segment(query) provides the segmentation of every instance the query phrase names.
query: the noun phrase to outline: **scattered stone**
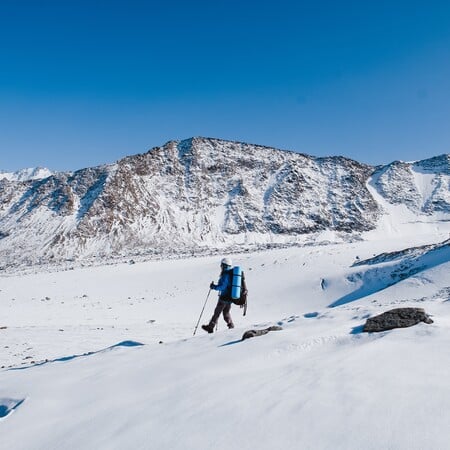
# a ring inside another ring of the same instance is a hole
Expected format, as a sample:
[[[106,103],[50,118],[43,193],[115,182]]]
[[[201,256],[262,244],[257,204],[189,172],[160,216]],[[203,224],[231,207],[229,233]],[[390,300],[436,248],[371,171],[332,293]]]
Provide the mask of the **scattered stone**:
[[[429,324],[433,324],[433,321],[425,311],[423,308],[406,307],[404,308],[397,308],[383,313],[374,317],[368,318],[363,328],[363,332],[378,332],[385,331],[397,328],[403,328],[412,326],[422,322]]]
[[[243,340],[254,337],[264,335],[271,331],[278,331],[282,330],[282,327],[278,326],[272,326],[265,329],[257,330],[252,330],[246,331],[242,337],[242,341]]]

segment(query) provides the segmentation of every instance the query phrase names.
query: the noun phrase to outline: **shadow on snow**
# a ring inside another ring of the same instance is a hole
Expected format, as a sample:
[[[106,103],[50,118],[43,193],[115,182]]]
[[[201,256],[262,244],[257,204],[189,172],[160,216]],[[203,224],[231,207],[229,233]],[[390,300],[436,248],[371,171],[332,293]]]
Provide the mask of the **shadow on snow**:
[[[419,255],[415,254],[407,255],[402,259],[393,263],[389,259],[389,255],[383,261],[365,271],[350,275],[347,280],[354,282],[360,282],[361,284],[356,290],[345,295],[331,303],[328,307],[332,308],[346,304],[383,290],[419,273],[450,261],[450,243],[445,245],[431,249]],[[379,266],[383,263],[391,264],[387,266]],[[366,267],[370,265],[368,261]]]
[[[127,340],[129,341],[123,341],[114,345],[101,350],[91,352],[83,353],[85,354],[74,355],[58,358],[51,360],[47,360],[23,367],[16,367],[8,369],[12,371],[15,370],[21,370],[28,369],[34,367],[56,362],[63,362],[68,361],[82,357],[90,356],[96,354],[106,352],[118,347],[128,347],[143,346],[144,344],[134,341]]]
[[[6,398],[0,398],[0,419],[2,419],[6,417],[21,405],[25,400],[26,399],[17,400]]]
[[[231,341],[218,346],[219,348],[222,347],[233,345],[238,343],[242,342],[242,339],[238,339],[240,340]]]

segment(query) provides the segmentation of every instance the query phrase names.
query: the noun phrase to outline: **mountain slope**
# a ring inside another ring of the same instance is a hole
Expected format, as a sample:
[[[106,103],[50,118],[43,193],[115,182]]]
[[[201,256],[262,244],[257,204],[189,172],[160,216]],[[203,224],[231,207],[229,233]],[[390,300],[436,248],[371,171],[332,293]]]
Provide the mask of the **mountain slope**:
[[[14,172],[8,172],[0,171],[0,180],[5,179],[9,181],[18,181],[22,182],[25,181],[36,180],[46,178],[52,175],[51,171],[45,168],[38,167],[36,168],[30,168],[24,169]]]
[[[412,165],[400,163],[377,169],[342,157],[316,158],[296,153],[242,143],[203,138],[195,138],[178,142],[174,141],[143,154],[127,157],[113,165],[86,169],[71,173],[59,173],[42,180],[19,183],[0,179],[0,236],[1,264],[5,267],[53,262],[59,264],[67,260],[89,261],[114,257],[144,255],[163,256],[222,251],[278,244],[303,243],[318,240],[355,238],[364,232],[376,229],[386,209],[374,196],[373,190],[388,205],[407,204],[413,217],[426,214],[431,221],[450,218],[448,155]],[[368,185],[373,173],[375,182]]]
[[[376,178],[375,185],[383,197],[391,204],[400,204],[404,205],[411,211],[416,214],[422,214],[431,215],[434,213],[443,213],[448,214],[450,207],[450,155],[443,155],[426,160],[412,163],[395,162],[379,170],[376,174]]]

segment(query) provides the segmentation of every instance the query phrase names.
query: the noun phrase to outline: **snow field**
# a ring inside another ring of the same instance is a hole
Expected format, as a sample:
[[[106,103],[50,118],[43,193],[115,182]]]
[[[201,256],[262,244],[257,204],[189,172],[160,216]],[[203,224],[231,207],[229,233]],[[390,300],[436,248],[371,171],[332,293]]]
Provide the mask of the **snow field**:
[[[388,287],[383,281],[351,299],[347,296],[364,287],[366,271],[374,267],[351,265],[381,253],[439,241],[444,236],[424,236],[268,251],[232,256],[244,268],[250,292],[248,316],[244,318],[236,306],[231,310],[237,328],[228,331],[221,320],[217,334],[207,335],[201,330],[191,337],[212,280],[218,278],[218,257],[121,265],[1,278],[0,306],[1,346],[1,365],[13,367],[0,371],[0,430],[4,449],[118,449],[128,448],[207,449],[252,448],[353,449],[446,449],[449,441],[450,353],[447,349],[450,336],[449,261],[442,252],[421,271]],[[397,306],[420,306],[433,316],[434,324],[370,335],[359,332],[366,318]],[[240,342],[244,330],[279,324],[284,330]],[[207,323],[216,302],[212,294],[201,323]],[[335,307],[329,306],[342,297],[349,301]],[[37,366],[24,357],[31,355]],[[351,276],[361,272],[361,279]]]

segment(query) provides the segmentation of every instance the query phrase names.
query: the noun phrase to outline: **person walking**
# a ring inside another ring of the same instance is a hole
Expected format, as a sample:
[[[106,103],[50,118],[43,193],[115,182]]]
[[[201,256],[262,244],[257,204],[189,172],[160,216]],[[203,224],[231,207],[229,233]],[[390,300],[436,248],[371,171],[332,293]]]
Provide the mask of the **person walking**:
[[[229,329],[235,328],[230,313],[232,303],[231,298],[232,276],[233,267],[231,258],[226,257],[221,260],[221,272],[219,280],[216,285],[213,281],[210,286],[210,290],[215,290],[219,292],[219,298],[212,317],[208,325],[202,325],[202,329],[209,333],[213,333],[213,332],[221,313]]]

